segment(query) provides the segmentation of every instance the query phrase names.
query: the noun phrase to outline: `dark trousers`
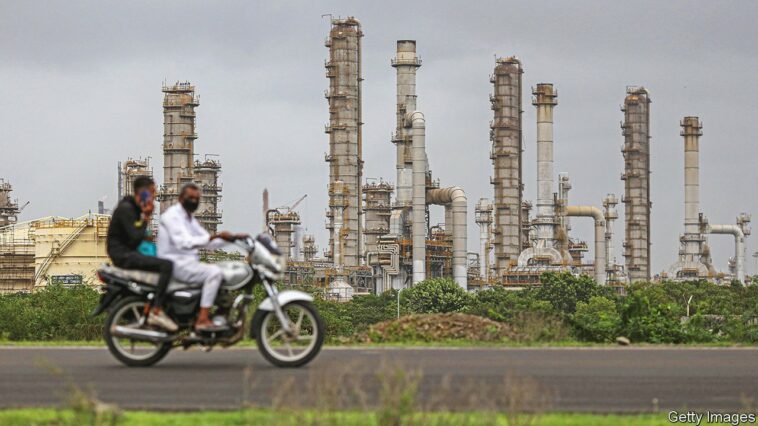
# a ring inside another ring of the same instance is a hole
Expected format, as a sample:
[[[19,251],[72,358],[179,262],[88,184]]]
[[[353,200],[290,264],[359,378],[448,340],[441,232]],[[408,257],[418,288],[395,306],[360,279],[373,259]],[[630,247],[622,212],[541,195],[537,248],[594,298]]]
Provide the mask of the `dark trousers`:
[[[112,259],[115,266],[126,269],[133,269],[152,272],[158,272],[160,276],[156,291],[155,296],[152,302],[153,306],[158,307],[163,306],[166,290],[172,274],[173,265],[171,261],[155,257],[147,256],[135,251],[127,253]]]

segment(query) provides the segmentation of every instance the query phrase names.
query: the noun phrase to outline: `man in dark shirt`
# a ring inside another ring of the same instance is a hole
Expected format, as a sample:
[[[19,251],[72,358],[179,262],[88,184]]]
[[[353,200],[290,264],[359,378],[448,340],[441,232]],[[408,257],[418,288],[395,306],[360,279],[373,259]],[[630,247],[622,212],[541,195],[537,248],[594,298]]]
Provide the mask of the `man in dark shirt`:
[[[109,256],[115,266],[126,269],[134,269],[159,273],[160,277],[152,303],[153,307],[147,320],[148,324],[157,326],[172,332],[177,330],[178,326],[162,310],[166,289],[172,273],[172,261],[145,255],[139,252],[138,248],[145,239],[154,208],[155,184],[151,177],[141,176],[136,178],[133,185],[134,195],[124,197],[119,203],[114,211],[108,231],[107,248]]]

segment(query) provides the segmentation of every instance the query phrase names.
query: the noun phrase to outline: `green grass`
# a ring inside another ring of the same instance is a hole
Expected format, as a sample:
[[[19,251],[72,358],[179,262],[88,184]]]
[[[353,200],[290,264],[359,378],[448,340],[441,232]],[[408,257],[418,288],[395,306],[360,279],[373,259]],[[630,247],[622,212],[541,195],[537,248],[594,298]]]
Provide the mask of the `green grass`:
[[[130,411],[123,412],[116,426],[132,426],[153,425],[157,426],[244,425],[297,425],[301,426],[314,425],[379,425],[377,413],[372,412],[368,413],[345,411],[328,412],[308,411],[277,411],[258,409],[223,412],[206,411],[185,413]],[[623,426],[660,426],[669,424],[665,413],[638,415],[608,415],[565,413],[552,413],[539,416],[535,424],[541,426],[602,426],[608,425]],[[79,424],[83,419],[71,410],[58,411],[53,409],[14,409],[0,411],[0,426],[42,426]],[[471,412],[469,413],[419,413],[416,420],[408,423],[430,425],[476,425],[480,424],[495,425],[507,425],[506,416],[500,414],[495,417],[491,414]]]

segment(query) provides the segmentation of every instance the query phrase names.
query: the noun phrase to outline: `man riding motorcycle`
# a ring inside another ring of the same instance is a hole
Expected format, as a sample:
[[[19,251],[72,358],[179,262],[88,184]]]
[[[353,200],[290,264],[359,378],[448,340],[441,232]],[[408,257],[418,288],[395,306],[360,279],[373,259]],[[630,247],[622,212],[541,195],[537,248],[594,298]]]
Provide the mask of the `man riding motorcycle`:
[[[206,231],[193,215],[200,203],[201,190],[195,183],[187,183],[181,189],[179,197],[179,203],[170,207],[161,215],[158,236],[157,248],[159,257],[170,261],[174,263],[173,274],[175,279],[188,284],[203,284],[199,313],[194,327],[196,331],[217,331],[224,327],[215,324],[210,320],[209,312],[213,304],[223,277],[221,269],[217,266],[200,262],[199,249],[213,249],[218,248],[236,239],[247,238],[248,234],[234,234],[224,231],[211,235]]]

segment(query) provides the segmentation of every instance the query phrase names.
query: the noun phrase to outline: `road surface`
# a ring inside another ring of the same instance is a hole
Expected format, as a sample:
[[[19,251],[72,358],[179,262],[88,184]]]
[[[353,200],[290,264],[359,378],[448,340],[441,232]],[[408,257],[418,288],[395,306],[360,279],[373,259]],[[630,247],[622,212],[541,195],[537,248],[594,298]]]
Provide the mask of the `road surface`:
[[[418,401],[422,407],[470,409],[502,408],[509,403],[541,410],[594,412],[646,412],[676,409],[733,411],[746,408],[747,401],[758,396],[758,348],[586,348],[366,349],[326,349],[308,366],[298,369],[278,369],[268,364],[255,349],[214,350],[210,353],[176,350],[154,367],[141,369],[123,367],[103,348],[22,348],[0,347],[0,408],[60,405],[72,383],[83,389],[93,389],[101,400],[128,409],[186,410],[211,409],[237,409],[244,405],[263,406],[349,406],[353,408],[374,407],[383,399],[381,388],[396,389],[418,380]],[[404,378],[392,373],[406,371]]]

